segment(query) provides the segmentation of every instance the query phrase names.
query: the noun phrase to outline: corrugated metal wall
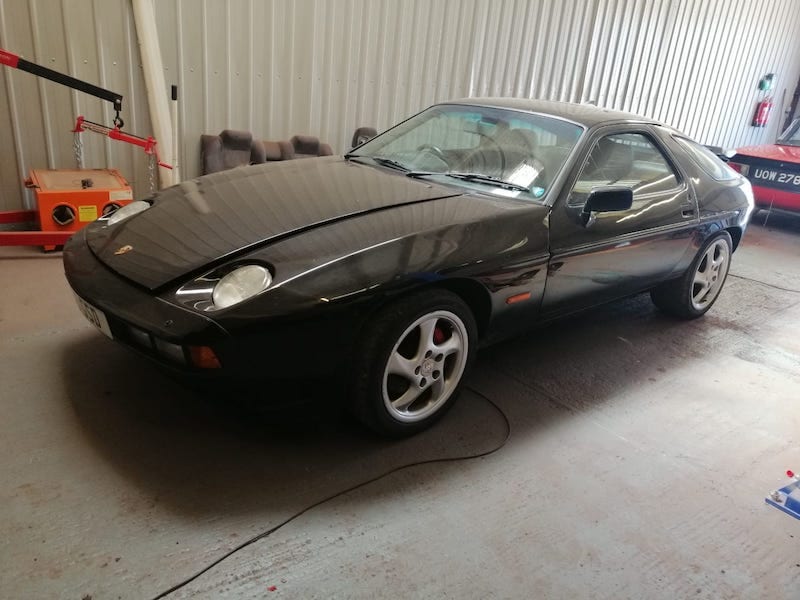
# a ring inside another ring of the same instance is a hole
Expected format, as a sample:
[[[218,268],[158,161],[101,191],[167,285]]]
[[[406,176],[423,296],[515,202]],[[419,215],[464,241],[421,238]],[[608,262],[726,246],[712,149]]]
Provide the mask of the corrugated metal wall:
[[[296,133],[314,133],[344,152],[356,126],[369,125],[384,128],[434,102],[450,98],[481,95],[514,95],[573,101],[596,101],[599,105],[641,113],[671,123],[704,143],[734,146],[773,140],[781,115],[774,115],[766,129],[750,128],[760,76],[775,72],[775,112],[779,112],[784,88],[787,107],[800,71],[800,2],[793,0],[159,0],[155,5],[166,81],[180,85],[183,177],[199,173],[199,135],[229,128],[247,129],[263,139],[286,139]],[[128,0],[0,0],[0,46],[27,58],[114,89],[125,95],[126,130],[145,135],[151,132],[131,10]],[[66,167],[73,165],[69,127],[77,114],[108,122],[112,118],[107,104],[6,68],[0,75],[0,133],[7,142],[0,150],[0,209],[22,206],[21,175],[33,166]],[[135,184],[138,195],[146,193],[146,162],[142,152],[102,140],[87,141],[88,165],[119,167]]]

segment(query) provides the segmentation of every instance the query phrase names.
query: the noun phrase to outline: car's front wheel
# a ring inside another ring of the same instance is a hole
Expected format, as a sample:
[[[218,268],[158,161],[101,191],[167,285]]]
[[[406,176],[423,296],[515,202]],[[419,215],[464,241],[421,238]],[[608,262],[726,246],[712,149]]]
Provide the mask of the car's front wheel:
[[[459,392],[463,378],[474,358],[477,332],[474,316],[468,306],[456,295],[445,290],[435,289],[417,293],[401,299],[383,309],[368,326],[355,352],[351,382],[351,400],[354,413],[367,426],[380,434],[398,437],[414,434],[430,426],[448,410]]]
[[[682,277],[662,284],[651,291],[651,297],[656,306],[665,312],[686,319],[698,318],[708,311],[717,299],[727,277],[732,253],[732,243],[730,235],[725,231],[721,231],[707,240],[701,248],[687,271]]]

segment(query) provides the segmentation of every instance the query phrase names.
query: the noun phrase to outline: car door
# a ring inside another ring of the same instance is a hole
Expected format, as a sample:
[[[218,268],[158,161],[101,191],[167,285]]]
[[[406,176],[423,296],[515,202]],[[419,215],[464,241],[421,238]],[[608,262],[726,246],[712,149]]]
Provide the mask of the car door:
[[[698,220],[697,202],[690,183],[678,167],[670,152],[646,125],[621,125],[600,128],[592,134],[579,169],[572,179],[567,181],[553,208],[550,218],[550,238],[551,256],[541,315],[545,317],[566,313],[644,290],[668,276],[689,247],[691,234]],[[590,191],[605,186],[623,186],[633,189],[633,201],[629,209],[585,214],[584,209]]]

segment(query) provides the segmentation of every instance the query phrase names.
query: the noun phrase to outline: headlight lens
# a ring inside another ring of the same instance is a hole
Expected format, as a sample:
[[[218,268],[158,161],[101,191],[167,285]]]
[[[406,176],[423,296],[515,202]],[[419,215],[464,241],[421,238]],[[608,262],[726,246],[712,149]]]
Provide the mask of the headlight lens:
[[[237,268],[220,279],[213,289],[212,298],[214,307],[219,309],[228,307],[241,302],[267,289],[272,281],[272,276],[267,268],[257,265],[247,265]]]
[[[150,208],[150,204],[144,201],[134,201],[113,212],[110,216],[102,218],[108,226],[113,225],[132,216]]]

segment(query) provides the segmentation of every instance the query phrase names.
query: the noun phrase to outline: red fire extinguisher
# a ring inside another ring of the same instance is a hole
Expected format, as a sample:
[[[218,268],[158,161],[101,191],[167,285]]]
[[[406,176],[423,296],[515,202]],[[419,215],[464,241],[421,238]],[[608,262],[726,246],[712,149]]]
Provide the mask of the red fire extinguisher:
[[[758,103],[753,117],[752,126],[757,127],[765,127],[768,121],[770,112],[773,106],[772,97],[768,96]]]

